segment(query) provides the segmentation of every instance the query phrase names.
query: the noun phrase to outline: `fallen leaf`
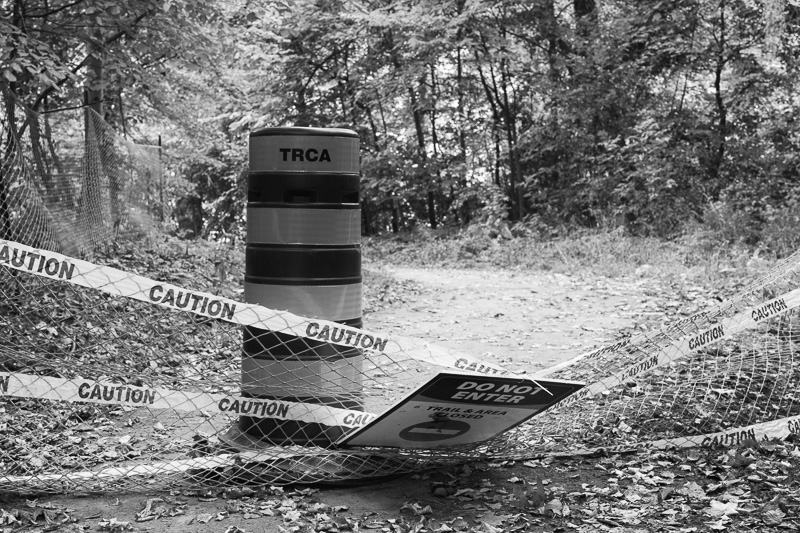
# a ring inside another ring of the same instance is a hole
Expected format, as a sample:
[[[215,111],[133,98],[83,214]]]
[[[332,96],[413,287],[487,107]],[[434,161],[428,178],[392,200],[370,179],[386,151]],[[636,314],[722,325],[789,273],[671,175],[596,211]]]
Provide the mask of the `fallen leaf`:
[[[542,479],[537,476],[536,481],[536,487],[532,489],[530,487],[526,487],[526,489],[528,504],[536,508],[540,507],[547,501],[547,496]]]
[[[209,522],[213,517],[213,515],[209,513],[206,513],[195,516],[193,520],[195,522],[202,523],[204,524]]]
[[[715,530],[719,531],[728,529],[727,528],[726,519],[722,517],[719,521],[706,523],[711,530]]]
[[[568,505],[563,503],[560,499],[554,498],[545,504],[545,509],[552,511],[555,516],[560,516],[564,517],[569,516],[570,512]]]
[[[723,502],[716,500],[711,500],[710,507],[703,509],[704,513],[712,517],[719,517],[738,514],[738,502]]]
[[[691,481],[686,483],[685,485],[679,488],[674,492],[684,495],[691,499],[701,500],[706,498],[705,492],[701,486],[695,482]]]
[[[781,508],[782,502],[780,495],[777,495],[762,508],[762,521],[767,525],[780,525],[786,515]]]

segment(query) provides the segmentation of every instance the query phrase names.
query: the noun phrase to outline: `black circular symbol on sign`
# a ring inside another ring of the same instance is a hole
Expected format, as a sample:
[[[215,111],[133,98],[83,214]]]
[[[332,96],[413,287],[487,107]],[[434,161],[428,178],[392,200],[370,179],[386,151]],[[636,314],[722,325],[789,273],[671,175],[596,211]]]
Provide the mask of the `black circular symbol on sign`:
[[[469,431],[471,426],[465,422],[436,417],[432,420],[417,424],[404,429],[400,432],[399,436],[407,441],[426,442],[451,439],[462,435]]]

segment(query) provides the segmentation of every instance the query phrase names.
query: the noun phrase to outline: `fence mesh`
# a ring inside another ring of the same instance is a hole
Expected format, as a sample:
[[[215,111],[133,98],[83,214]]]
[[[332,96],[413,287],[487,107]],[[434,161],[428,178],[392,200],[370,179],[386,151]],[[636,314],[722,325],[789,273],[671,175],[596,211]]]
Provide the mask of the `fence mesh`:
[[[1,149],[0,170],[0,237],[82,257],[116,238],[127,238],[155,227],[164,214],[161,147],[133,143],[117,133],[91,108],[40,114],[31,111],[16,100],[4,84],[0,84],[4,112],[0,118]]]
[[[432,448],[343,447],[335,439],[355,430],[440,371],[481,362],[420,340],[394,337],[297,316],[238,301],[238,290],[229,280],[240,279],[244,254],[226,246],[203,256],[204,269],[188,245],[173,239],[125,240],[112,252],[96,244],[130,224],[137,197],[157,175],[149,154],[136,164],[135,148],[110,138],[72,158],[79,175],[68,179],[52,160],[49,175],[43,177],[32,141],[25,143],[3,122],[3,232],[0,251],[0,491],[20,493],[137,491],[203,485],[264,485],[325,482],[350,483],[473,459],[505,460],[604,447],[697,445],[786,436],[794,431],[798,415],[796,344],[800,338],[798,272],[800,255],[791,256],[726,303],[660,329],[581,356],[534,376],[587,382],[581,392],[509,432],[480,443]],[[280,345],[295,355],[254,361],[242,355],[243,341],[260,343],[266,354]],[[86,178],[90,152],[100,154],[102,180]],[[65,216],[57,218],[56,189],[66,201]],[[83,248],[95,249],[90,262],[77,257]],[[64,184],[50,189],[43,183],[57,175]],[[243,337],[243,328],[263,332]]]

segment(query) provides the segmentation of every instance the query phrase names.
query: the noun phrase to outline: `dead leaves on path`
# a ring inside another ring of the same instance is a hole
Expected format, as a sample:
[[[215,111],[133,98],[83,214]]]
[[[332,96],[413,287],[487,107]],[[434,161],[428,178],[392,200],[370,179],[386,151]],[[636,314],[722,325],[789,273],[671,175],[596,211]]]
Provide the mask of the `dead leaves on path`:
[[[396,513],[371,511],[358,514],[344,505],[326,504],[326,491],[315,488],[286,489],[278,487],[256,490],[245,487],[214,492],[176,491],[151,497],[131,516],[79,516],[75,511],[49,502],[29,501],[21,506],[0,510],[0,533],[43,531],[156,531],[175,526],[179,516],[188,529],[224,533],[252,533],[273,530],[285,533],[354,533],[372,531],[383,533],[510,533],[537,532],[585,533],[601,531],[620,533],[739,531],[780,532],[797,530],[800,517],[800,449],[792,442],[758,442],[732,449],[700,449],[561,459],[548,458],[523,462],[475,463],[418,475],[411,480],[430,491],[396,503]]]
[[[756,446],[737,449],[695,450],[614,456],[576,461],[556,462],[548,459],[527,462],[514,467],[514,475],[500,482],[483,481],[478,487],[458,490],[447,497],[462,516],[467,527],[455,529],[448,522],[435,520],[436,512],[424,516],[425,527],[416,531],[431,533],[462,531],[470,533],[502,532],[579,532],[609,531],[624,533],[726,531],[790,531],[798,529],[800,485],[794,476],[800,461],[800,450],[790,442],[766,442]],[[484,465],[483,469],[504,471],[508,465]]]

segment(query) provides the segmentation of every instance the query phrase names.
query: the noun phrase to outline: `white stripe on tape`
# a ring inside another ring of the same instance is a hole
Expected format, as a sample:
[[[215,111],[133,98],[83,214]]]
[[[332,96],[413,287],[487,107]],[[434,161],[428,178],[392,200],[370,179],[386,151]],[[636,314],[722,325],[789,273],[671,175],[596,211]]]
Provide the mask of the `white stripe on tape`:
[[[499,375],[510,374],[507,369],[446,348],[434,346],[420,340],[397,337],[393,338],[329,321],[305,318],[288,312],[269,309],[260,305],[243,303],[204,292],[189,290],[109,267],[101,266],[53,252],[34,248],[11,241],[0,239],[0,264],[25,272],[52,279],[65,281],[73,284],[178,310],[227,321],[238,325],[255,327],[355,348],[362,348],[385,354],[405,356],[421,362],[459,369],[465,372]]]
[[[572,366],[581,361],[595,359],[608,353],[615,352],[629,346],[633,347],[647,341],[680,329],[687,324],[692,323],[700,319],[707,319],[725,306],[729,306],[730,302],[724,303],[669,324],[657,330],[638,334],[632,337],[604,347],[581,354],[571,359],[552,366],[535,374],[539,377],[544,377],[563,369]],[[765,319],[782,314],[793,307],[797,307],[798,291],[797,289],[752,308],[748,311],[753,322],[758,322]],[[793,300],[795,302],[794,306],[790,307]]]
[[[143,407],[155,409],[169,409],[181,412],[201,412],[242,415],[258,418],[271,418],[354,428],[365,424],[373,419],[374,414],[316,404],[252,398],[232,395],[180,391],[161,388],[139,387],[116,383],[79,379],[68,379],[17,373],[0,372],[0,396],[43,399]]]

